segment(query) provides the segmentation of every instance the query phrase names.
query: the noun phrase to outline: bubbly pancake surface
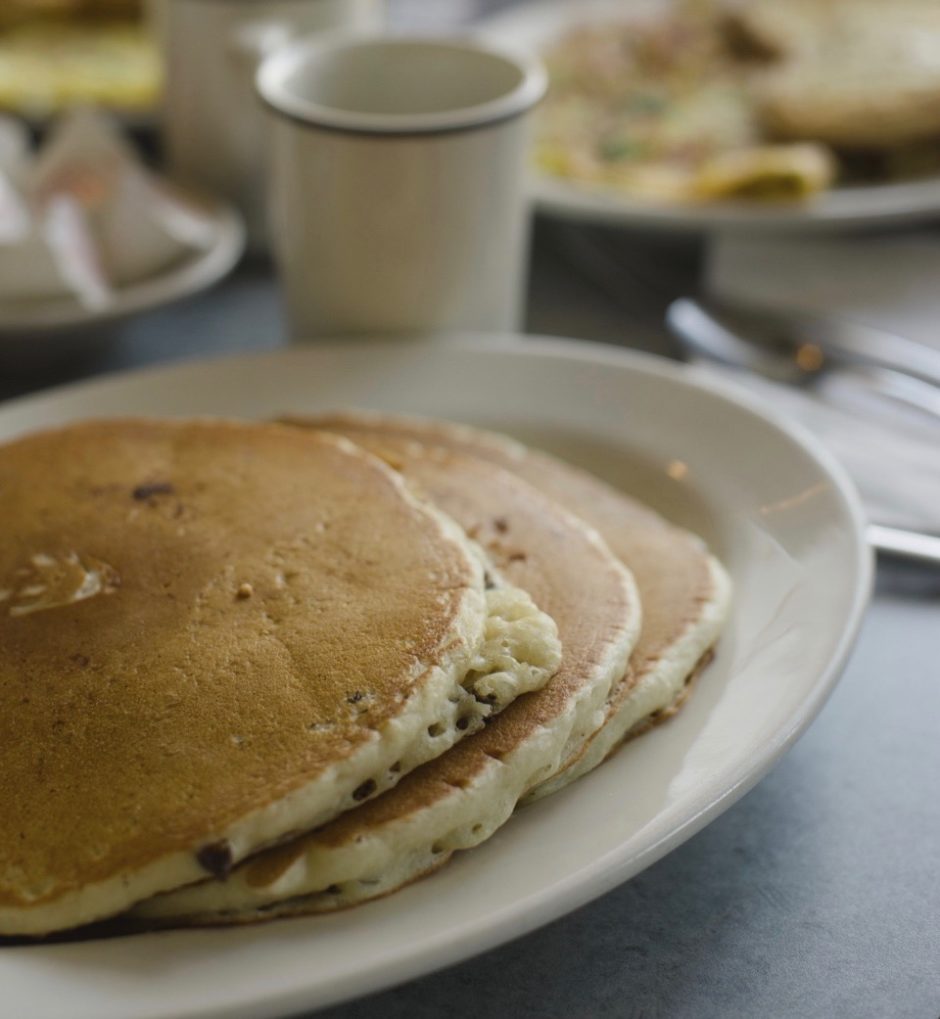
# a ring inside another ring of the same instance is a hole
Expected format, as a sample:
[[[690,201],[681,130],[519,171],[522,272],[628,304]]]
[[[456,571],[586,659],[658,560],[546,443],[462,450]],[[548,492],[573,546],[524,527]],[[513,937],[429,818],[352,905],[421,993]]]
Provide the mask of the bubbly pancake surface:
[[[274,425],[127,420],[86,423],[30,436],[0,448],[0,649],[0,933],[39,933],[106,916],[149,894],[224,871],[246,853],[288,833],[320,824],[376,791],[376,774],[393,773],[442,715],[478,702],[461,686],[482,640],[486,609],[482,566],[457,526],[411,495],[393,470],[341,439]],[[445,745],[411,758],[412,767]]]
[[[481,731],[408,776],[395,788],[313,833],[244,861],[225,881],[211,881],[139,904],[138,914],[177,922],[221,922],[336,908],[383,894],[442,864],[453,851],[481,843],[509,817],[521,795],[552,772],[603,722],[608,693],[622,677],[639,630],[639,604],[631,577],[593,531],[524,481],[489,461],[450,450],[437,449],[378,430],[357,433],[357,440],[398,468],[479,543],[506,579],[524,589],[556,620],[562,643],[562,661],[549,686],[516,701]]]
[[[356,412],[318,416],[317,423],[361,443],[372,436],[412,439],[477,456],[508,469],[597,529],[615,555],[631,569],[643,608],[643,629],[630,661],[630,669],[610,692],[604,723],[572,751],[557,773],[528,795],[532,797],[555,791],[599,764],[638,725],[678,704],[684,696],[686,682],[718,637],[728,609],[731,584],[724,569],[698,537],[672,525],[648,507],[586,471],[499,434],[442,421]],[[309,419],[296,418],[298,424],[309,423]]]

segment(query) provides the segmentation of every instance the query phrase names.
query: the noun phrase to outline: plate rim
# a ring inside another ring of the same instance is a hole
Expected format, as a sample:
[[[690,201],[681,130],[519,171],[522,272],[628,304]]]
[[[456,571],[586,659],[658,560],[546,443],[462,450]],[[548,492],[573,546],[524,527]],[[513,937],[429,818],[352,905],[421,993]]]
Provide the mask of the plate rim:
[[[614,848],[593,862],[589,874],[575,872],[499,912],[464,925],[420,955],[386,957],[363,974],[341,976],[331,982],[293,986],[274,996],[269,993],[237,1003],[207,1003],[180,1011],[141,1011],[135,1019],[176,1016],[182,1019],[256,1019],[263,1016],[282,1016],[313,1008],[321,1008],[396,985],[472,957],[521,936],[597,898],[637,874],[695,834],[757,784],[799,738],[820,711],[836,686],[863,620],[873,582],[873,555],[865,539],[865,515],[858,495],[845,469],[814,435],[797,422],[768,408],[737,384],[651,354],[593,342],[546,336],[464,333],[446,340],[420,339],[395,343],[399,347],[442,350],[448,347],[464,354],[526,355],[617,367],[666,379],[722,400],[766,423],[809,458],[832,482],[845,521],[851,526],[851,563],[854,575],[851,600],[824,669],[820,671],[799,707],[763,746],[759,758],[738,763],[726,786],[703,806],[641,852],[627,857]],[[53,387],[0,403],[0,427],[26,405],[97,390],[119,388],[129,379],[206,370],[221,362],[315,361],[318,357],[392,350],[387,339],[346,340],[162,363]],[[42,945],[6,951],[38,951]]]
[[[786,207],[725,201],[689,205],[648,202],[620,195],[614,190],[551,176],[531,169],[527,176],[527,192],[530,203],[539,212],[564,219],[668,233],[746,232],[751,231],[786,234],[860,230],[940,217],[940,174],[914,180],[833,188],[812,200]],[[629,12],[621,0],[522,0],[512,6],[481,17],[472,24],[474,32],[532,50],[541,57],[540,48],[516,35],[545,18],[590,22],[600,12],[627,17]],[[568,19],[563,13],[586,8],[591,12],[586,18]],[[669,0],[641,0],[640,7],[665,6]]]

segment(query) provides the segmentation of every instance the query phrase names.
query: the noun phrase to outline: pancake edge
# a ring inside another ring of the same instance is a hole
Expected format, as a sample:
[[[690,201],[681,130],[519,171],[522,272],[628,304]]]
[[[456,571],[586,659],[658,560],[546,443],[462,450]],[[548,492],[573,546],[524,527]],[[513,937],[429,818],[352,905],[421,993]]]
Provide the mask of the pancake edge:
[[[731,599],[732,583],[726,570],[713,555],[708,561],[712,592],[699,618],[691,622],[680,638],[669,647],[668,653],[659,658],[653,668],[638,677],[614,711],[601,727],[587,738],[580,754],[570,764],[531,790],[523,801],[527,803],[559,791],[596,768],[621,746],[635,728],[659,712],[668,710],[682,695],[688,679],[694,673],[702,659],[717,641],[727,617]]]
[[[329,847],[313,847],[293,862],[275,882],[258,889],[239,883],[211,881],[139,904],[133,917],[155,922],[159,926],[223,925],[279,916],[278,905],[284,903],[284,915],[330,912],[389,894],[441,865],[441,858],[484,842],[508,820],[524,794],[556,771],[565,760],[572,734],[593,732],[602,721],[609,692],[625,672],[641,627],[641,613],[637,610],[624,627],[618,643],[611,643],[592,683],[581,687],[569,700],[567,710],[554,727],[540,726],[533,735],[500,759],[492,757],[467,785],[426,807],[388,822],[348,844]],[[629,570],[612,556],[633,604],[640,605],[635,583]],[[593,528],[583,525],[591,540],[607,547]],[[309,888],[314,873],[316,888]]]

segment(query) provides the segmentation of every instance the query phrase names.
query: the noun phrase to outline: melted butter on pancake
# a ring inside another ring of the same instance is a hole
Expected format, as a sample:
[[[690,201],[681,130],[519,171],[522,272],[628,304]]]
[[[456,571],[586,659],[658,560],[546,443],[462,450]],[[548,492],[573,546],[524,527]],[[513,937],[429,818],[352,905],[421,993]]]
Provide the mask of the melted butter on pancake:
[[[71,551],[63,555],[40,553],[32,555],[28,565],[16,570],[16,581],[11,588],[0,591],[0,600],[9,600],[8,614],[12,617],[25,616],[37,612],[69,606],[101,594],[113,594],[120,587],[120,577],[112,566],[93,556]]]

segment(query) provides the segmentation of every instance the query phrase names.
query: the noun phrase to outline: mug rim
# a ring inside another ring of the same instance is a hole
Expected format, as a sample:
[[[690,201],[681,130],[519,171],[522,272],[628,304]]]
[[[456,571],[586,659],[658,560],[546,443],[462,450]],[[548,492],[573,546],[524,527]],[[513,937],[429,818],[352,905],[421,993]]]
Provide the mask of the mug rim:
[[[285,44],[262,61],[256,74],[255,89],[263,104],[270,112],[302,126],[332,132],[379,137],[429,136],[476,130],[497,125],[525,114],[543,98],[548,86],[548,77],[544,66],[534,55],[497,44],[479,35],[441,35],[393,34],[371,31],[338,29],[305,36]],[[312,57],[328,52],[376,46],[420,46],[469,52],[495,57],[514,67],[521,74],[517,84],[495,99],[449,110],[423,113],[371,113],[346,110],[307,100],[292,94],[285,86],[286,77]]]

